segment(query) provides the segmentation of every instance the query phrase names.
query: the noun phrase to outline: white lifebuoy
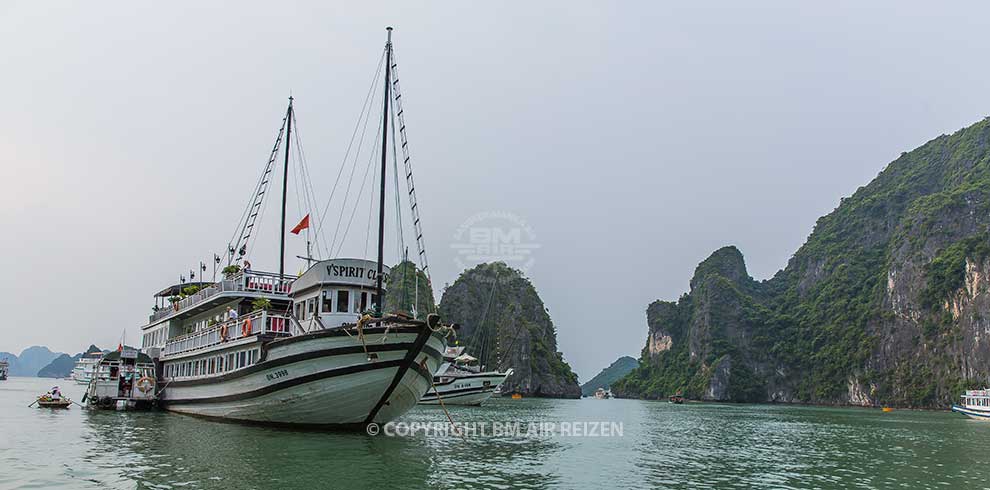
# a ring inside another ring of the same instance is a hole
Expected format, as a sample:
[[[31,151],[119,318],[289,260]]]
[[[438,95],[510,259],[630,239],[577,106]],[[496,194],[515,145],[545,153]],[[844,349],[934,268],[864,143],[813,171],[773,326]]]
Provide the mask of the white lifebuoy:
[[[153,378],[145,376],[138,380],[136,384],[139,391],[143,393],[147,393],[153,389],[155,382]]]

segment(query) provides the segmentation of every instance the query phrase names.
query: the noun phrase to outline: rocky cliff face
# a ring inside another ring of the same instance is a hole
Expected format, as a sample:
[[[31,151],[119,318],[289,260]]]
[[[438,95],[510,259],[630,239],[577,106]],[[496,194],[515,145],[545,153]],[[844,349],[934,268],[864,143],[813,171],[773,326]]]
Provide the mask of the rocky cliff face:
[[[464,272],[456,281],[445,289],[440,303],[440,313],[444,321],[460,323],[461,327],[457,342],[468,347],[468,352],[480,359],[487,369],[513,369],[514,373],[503,386],[503,392],[517,392],[527,396],[566,398],[579,398],[581,393],[576,376],[557,349],[555,328],[547,310],[532,284],[519,272],[501,263],[482,264]]]
[[[747,276],[742,254],[733,247],[722,248],[698,266],[688,292],[675,303],[659,301],[647,307],[648,337],[640,368],[612,387],[621,396],[663,397],[679,390],[694,398],[717,400],[802,402],[836,404],[943,407],[956,400],[962,389],[990,384],[990,163],[990,122],[985,120],[949,136],[942,136],[890,163],[879,176],[818,221],[812,234],[783,269],[770,280],[758,282]]]

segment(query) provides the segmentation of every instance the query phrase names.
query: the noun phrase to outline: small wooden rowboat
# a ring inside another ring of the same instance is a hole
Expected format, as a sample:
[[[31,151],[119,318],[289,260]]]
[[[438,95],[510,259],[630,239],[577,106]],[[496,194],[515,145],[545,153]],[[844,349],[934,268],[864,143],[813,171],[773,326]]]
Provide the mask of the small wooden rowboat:
[[[67,398],[62,398],[58,400],[55,400],[50,397],[45,396],[37,398],[37,404],[39,408],[69,408],[72,402]]]

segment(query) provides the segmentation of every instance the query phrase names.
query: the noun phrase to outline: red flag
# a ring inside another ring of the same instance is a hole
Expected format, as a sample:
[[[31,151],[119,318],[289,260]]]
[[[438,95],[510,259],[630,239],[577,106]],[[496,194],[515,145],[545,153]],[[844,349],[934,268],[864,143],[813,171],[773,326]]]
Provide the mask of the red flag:
[[[117,350],[119,352],[121,352],[123,347],[122,344],[119,344]]]
[[[309,228],[310,224],[310,216],[308,213],[290,232],[297,235],[304,229]]]

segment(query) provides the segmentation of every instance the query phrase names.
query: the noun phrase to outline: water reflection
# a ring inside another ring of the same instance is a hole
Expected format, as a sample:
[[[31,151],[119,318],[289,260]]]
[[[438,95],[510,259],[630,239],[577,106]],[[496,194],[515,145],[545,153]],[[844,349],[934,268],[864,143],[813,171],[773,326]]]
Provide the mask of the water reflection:
[[[767,488],[990,487],[990,425],[946,413],[899,411],[887,414],[874,410],[779,406],[696,404],[675,405],[627,400],[496,400],[482,408],[451,407],[451,415],[459,422],[516,422],[522,424],[546,422],[621,422],[623,431],[618,437],[564,437],[532,438],[508,436],[440,437],[372,437],[364,434],[294,431],[220,423],[164,412],[137,413],[73,410],[57,411],[26,408],[26,403],[50,385],[46,380],[16,379],[0,385],[0,487],[143,488],[522,488]],[[407,422],[442,422],[446,419],[439,407],[417,407],[402,419]]]
[[[245,426],[208,421],[180,415],[163,413],[123,413],[103,412],[92,414],[86,421],[92,435],[93,451],[85,460],[92,466],[117,471],[115,478],[99,482],[108,486],[127,481],[134,481],[150,488],[167,488],[190,485],[199,488],[219,487],[260,488],[284,487],[295,488],[329,487],[340,488],[372,488],[393,487],[399,481],[406,488],[422,488],[429,482],[431,458],[416,441],[402,438],[372,438],[363,434],[345,433],[306,432]]]

